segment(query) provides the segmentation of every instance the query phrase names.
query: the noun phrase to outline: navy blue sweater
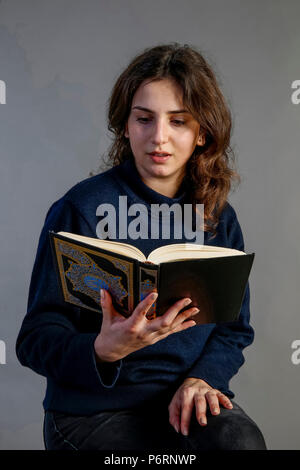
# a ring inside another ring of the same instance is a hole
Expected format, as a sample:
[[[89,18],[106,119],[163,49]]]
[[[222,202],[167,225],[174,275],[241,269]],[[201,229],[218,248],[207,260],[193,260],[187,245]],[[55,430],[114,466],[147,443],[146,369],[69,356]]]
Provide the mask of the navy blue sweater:
[[[154,401],[168,404],[176,390],[187,376],[201,378],[230,397],[235,397],[229,387],[229,382],[244,362],[243,349],[253,342],[254,332],[249,323],[249,283],[246,290],[238,322],[223,324],[198,325],[184,331],[173,334],[158,342],[133,353],[114,363],[97,363],[95,358],[94,341],[101,328],[102,314],[65,303],[60,292],[51,252],[48,231],[67,231],[97,238],[96,227],[101,218],[95,214],[99,204],[110,203],[115,207],[118,215],[119,196],[127,196],[128,206],[134,203],[144,204],[150,210],[152,204],[182,204],[185,200],[185,193],[179,191],[175,198],[169,198],[151,189],[142,182],[133,161],[129,160],[102,173],[79,182],[49,208],[40,237],[31,279],[27,309],[16,343],[16,352],[20,363],[47,378],[47,387],[43,405],[45,410],[54,410],[77,415],[95,413],[101,411],[141,406]],[[234,210],[228,202],[222,213],[217,229],[217,236],[213,239],[206,231],[204,244],[234,248],[244,251],[243,235]],[[166,239],[118,239],[138,247],[146,256],[154,249],[167,244],[188,241],[184,237],[180,240]]]

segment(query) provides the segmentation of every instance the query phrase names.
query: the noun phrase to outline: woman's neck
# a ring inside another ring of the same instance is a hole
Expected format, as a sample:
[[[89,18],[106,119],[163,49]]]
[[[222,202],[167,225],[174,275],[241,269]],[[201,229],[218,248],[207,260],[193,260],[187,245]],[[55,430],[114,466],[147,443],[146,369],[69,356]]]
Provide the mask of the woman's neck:
[[[179,189],[175,188],[171,188],[171,192],[168,184],[167,188],[165,182],[159,185],[153,184],[148,180],[146,184],[142,179],[141,176],[136,167],[134,161],[130,160],[126,160],[117,167],[117,174],[120,174],[120,183],[125,183],[129,186],[126,186],[129,195],[135,202],[142,201],[146,204],[161,204],[165,203],[169,204],[176,203],[181,203],[186,193],[186,186],[182,184],[180,185]],[[175,197],[168,196],[175,193]],[[157,178],[154,179],[157,183]]]
[[[175,173],[167,176],[154,176],[144,171],[143,172],[143,168],[138,168],[135,163],[135,166],[143,183],[156,192],[170,198],[175,198],[181,186],[184,179],[185,173],[185,169],[183,168]]]
[[[181,177],[180,179],[176,180],[169,181],[166,179],[150,178],[146,179],[142,177],[141,176],[142,181],[149,187],[153,190],[165,196],[170,198],[174,198],[178,192],[179,189],[181,185],[183,178]]]

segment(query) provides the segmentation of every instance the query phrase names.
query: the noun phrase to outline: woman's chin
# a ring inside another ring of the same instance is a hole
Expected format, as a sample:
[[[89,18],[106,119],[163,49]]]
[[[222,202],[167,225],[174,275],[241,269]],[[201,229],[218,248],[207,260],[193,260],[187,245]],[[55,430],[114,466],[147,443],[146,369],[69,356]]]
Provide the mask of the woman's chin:
[[[173,170],[172,172],[172,166],[168,164],[162,164],[156,163],[152,161],[148,161],[146,165],[145,164],[140,166],[140,169],[138,164],[137,166],[139,171],[144,177],[153,178],[159,178],[171,176],[174,172]]]
[[[154,178],[155,176],[160,177],[166,177],[172,174],[172,171],[170,171],[170,168],[165,168],[167,167],[160,165],[162,166],[157,165],[151,168],[151,172]]]

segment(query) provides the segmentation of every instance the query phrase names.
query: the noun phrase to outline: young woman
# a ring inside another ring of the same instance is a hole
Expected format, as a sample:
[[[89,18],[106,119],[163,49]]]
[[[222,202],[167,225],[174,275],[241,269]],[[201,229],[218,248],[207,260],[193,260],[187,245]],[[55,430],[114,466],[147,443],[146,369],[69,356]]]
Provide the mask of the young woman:
[[[180,299],[162,316],[149,321],[145,316],[158,294],[151,293],[139,303],[130,318],[124,318],[113,307],[111,294],[103,289],[101,293],[102,315],[65,303],[61,297],[49,243],[48,230],[65,231],[96,237],[99,220],[97,209],[100,204],[111,203],[118,213],[119,196],[127,196],[128,205],[138,203],[147,210],[154,204],[204,203],[204,244],[244,250],[243,235],[235,212],[227,200],[232,181],[239,177],[230,165],[231,154],[230,147],[231,119],[229,111],[212,70],[203,57],[195,48],[175,43],[147,49],[133,60],[118,79],[112,91],[109,104],[109,128],[114,134],[114,140],[108,154],[112,167],[75,185],[49,209],[41,235],[31,281],[27,311],[17,340],[16,351],[21,363],[47,378],[47,390],[43,404],[45,412],[44,437],[46,449],[148,450],[259,449],[265,449],[264,439],[258,427],[232,399],[234,395],[229,388],[229,382],[244,362],[243,349],[252,343],[254,334],[249,322],[249,285],[246,290],[238,322],[231,323],[196,325],[192,316],[198,311],[193,308],[182,311],[191,299]],[[119,237],[118,240],[137,246],[146,256],[157,247],[191,240],[152,238]]]

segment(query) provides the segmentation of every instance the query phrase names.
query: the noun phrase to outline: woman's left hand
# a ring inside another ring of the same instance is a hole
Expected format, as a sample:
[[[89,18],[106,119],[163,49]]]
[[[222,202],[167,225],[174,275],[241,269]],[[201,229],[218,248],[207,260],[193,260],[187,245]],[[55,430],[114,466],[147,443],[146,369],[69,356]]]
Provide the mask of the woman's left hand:
[[[168,407],[169,413],[169,422],[174,427],[177,432],[181,431],[183,435],[188,435],[190,422],[194,406],[195,406],[196,418],[200,425],[205,426],[207,423],[206,414],[207,402],[213,415],[216,415],[220,413],[220,404],[229,409],[234,408],[229,398],[218,390],[213,388],[202,379],[194,378],[187,378],[178,389],[172,399]]]

